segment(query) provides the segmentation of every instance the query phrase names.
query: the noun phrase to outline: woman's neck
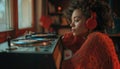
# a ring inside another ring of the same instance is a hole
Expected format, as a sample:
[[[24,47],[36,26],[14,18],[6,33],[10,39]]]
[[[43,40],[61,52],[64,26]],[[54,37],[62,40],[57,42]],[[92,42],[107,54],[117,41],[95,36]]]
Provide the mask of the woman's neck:
[[[79,38],[83,37],[81,38],[86,39],[89,33],[87,32],[88,33],[78,34],[80,35],[75,35],[75,37],[81,37]]]

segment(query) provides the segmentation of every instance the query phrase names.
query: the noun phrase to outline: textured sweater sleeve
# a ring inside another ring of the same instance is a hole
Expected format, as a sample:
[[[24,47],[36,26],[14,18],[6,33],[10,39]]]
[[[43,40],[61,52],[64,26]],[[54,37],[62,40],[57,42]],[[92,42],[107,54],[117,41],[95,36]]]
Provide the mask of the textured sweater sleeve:
[[[70,32],[68,33],[66,33],[63,37],[62,42],[64,47],[68,49],[72,50],[73,54],[74,53],[80,48],[84,41],[84,40],[81,36],[77,37],[79,36],[72,36],[74,35]]]
[[[69,48],[71,46],[73,45],[70,45],[74,43],[72,42],[74,38],[71,32],[64,34],[62,41],[65,47]]]
[[[119,69],[119,63],[118,58],[116,54],[112,40],[106,35],[98,32],[96,33],[94,33],[90,34],[85,42],[82,46],[75,54],[71,60],[72,63],[74,67],[74,69]]]

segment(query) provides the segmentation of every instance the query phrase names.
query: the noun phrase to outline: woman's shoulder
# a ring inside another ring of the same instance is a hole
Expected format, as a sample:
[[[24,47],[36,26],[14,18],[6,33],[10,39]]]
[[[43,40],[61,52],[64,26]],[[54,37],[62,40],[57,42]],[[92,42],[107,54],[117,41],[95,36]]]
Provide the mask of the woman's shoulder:
[[[94,33],[90,33],[88,37],[95,37],[100,38],[109,37],[106,33],[96,32],[92,32]]]
[[[109,38],[108,34],[99,32],[94,32],[90,34],[89,34],[88,38],[90,38],[102,41],[106,41],[110,40],[111,42],[110,36]]]

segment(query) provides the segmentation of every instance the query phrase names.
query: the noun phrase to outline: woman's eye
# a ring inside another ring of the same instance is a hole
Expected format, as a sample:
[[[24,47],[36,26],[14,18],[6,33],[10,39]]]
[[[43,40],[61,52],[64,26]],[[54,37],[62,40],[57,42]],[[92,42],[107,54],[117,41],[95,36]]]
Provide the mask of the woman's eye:
[[[74,22],[79,22],[81,20],[74,20]]]
[[[81,18],[80,16],[76,16],[75,18],[74,16],[74,22],[78,22],[82,19]]]

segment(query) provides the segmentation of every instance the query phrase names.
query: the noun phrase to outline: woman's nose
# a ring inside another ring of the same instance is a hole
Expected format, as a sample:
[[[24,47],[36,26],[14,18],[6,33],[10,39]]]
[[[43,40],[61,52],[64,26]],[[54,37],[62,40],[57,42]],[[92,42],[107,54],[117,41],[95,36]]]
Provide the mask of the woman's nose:
[[[74,22],[71,22],[70,26],[72,27],[75,26]]]

